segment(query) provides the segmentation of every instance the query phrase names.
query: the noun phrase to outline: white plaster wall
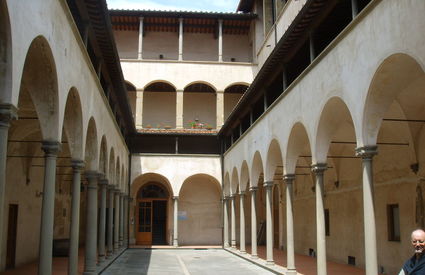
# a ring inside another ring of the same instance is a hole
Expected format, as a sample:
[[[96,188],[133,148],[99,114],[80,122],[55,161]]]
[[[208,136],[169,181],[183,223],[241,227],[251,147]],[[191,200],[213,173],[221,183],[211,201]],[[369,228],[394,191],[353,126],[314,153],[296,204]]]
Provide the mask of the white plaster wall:
[[[143,125],[145,128],[148,124],[155,128],[160,124],[163,128],[166,124],[174,128],[175,128],[176,122],[176,92],[143,92]]]
[[[154,32],[148,31],[150,32],[145,32],[145,35],[143,39],[143,59],[159,59],[159,55],[161,54],[163,55],[163,59],[168,60],[178,60],[178,32]]]
[[[211,84],[216,90],[223,91],[227,87],[235,83],[252,83],[254,66],[252,64],[244,63],[229,63],[207,62],[191,62],[151,61],[122,60],[121,64],[126,80],[130,81],[138,89],[143,88],[153,81],[163,80],[168,82],[175,86],[177,90],[182,90],[191,83],[200,81]]]
[[[179,220],[179,245],[220,245],[222,242],[222,231],[221,222],[222,218],[221,213],[221,191],[217,183],[210,178],[203,176],[195,176],[185,182],[181,189],[179,196],[179,211],[184,211],[187,215],[187,219]]]
[[[98,79],[89,59],[80,36],[67,7],[66,1],[38,0],[34,1],[8,1],[9,14],[12,28],[12,45],[20,45],[20,47],[13,47],[12,54],[13,62],[11,103],[17,106],[20,87],[20,82],[25,59],[29,46],[36,36],[45,36],[51,48],[58,76],[59,108],[59,125],[52,125],[48,127],[55,127],[57,132],[43,138],[54,140],[60,140],[61,138],[65,105],[68,92],[74,86],[78,91],[81,100],[83,116],[83,144],[81,145],[84,150],[87,129],[89,120],[92,116],[96,122],[97,136],[97,143],[99,147],[101,137],[106,134],[108,146],[108,153],[110,147],[115,147],[115,155],[119,156],[126,168],[128,152],[124,140],[116,123]],[[77,158],[84,159],[84,156],[72,156]],[[25,28],[21,26],[32,26]]]
[[[363,17],[359,17],[288,89],[285,96],[279,100],[225,153],[224,164],[224,172],[230,174],[235,166],[240,172],[242,161],[246,160],[251,171],[254,153],[260,152],[265,172],[268,147],[272,139],[278,140],[284,164],[286,160],[287,141],[293,125],[300,121],[306,129],[313,157],[312,163],[324,161],[323,157],[317,154],[319,121],[325,104],[332,97],[339,97],[346,103],[354,124],[355,136],[346,139],[358,141],[353,146],[350,153],[342,152],[343,155],[354,155],[354,148],[368,144],[363,138],[363,122],[366,97],[374,74],[385,58],[396,53],[406,53],[414,57],[423,68],[425,56],[423,47],[424,37],[410,31],[425,28],[425,21],[421,15],[425,10],[425,4],[413,1],[376,1],[363,12]],[[380,146],[378,156],[374,158],[375,184],[375,198],[378,244],[378,261],[388,274],[395,274],[412,252],[409,243],[409,233],[416,227],[414,219],[415,189],[418,179],[408,169],[413,160],[410,154],[410,148],[403,151]],[[325,208],[330,208],[331,236],[327,237],[327,259],[347,263],[347,256],[355,256],[358,266],[364,266],[363,212],[361,182],[361,160],[353,160],[357,162],[335,162],[338,167],[341,188],[335,189],[333,184],[335,180],[332,175],[325,190]],[[311,189],[312,181],[297,176],[295,187],[294,209],[295,221],[295,247],[297,253],[308,254],[308,248],[316,248],[315,218],[315,199]],[[386,204],[398,203],[400,208],[402,242],[388,242],[387,237]],[[396,127],[381,138],[386,141],[398,139]],[[328,169],[327,173],[336,173]]]
[[[168,180],[172,188],[173,195],[178,196],[182,185],[185,180],[191,176],[198,174],[203,174],[208,175],[216,179],[221,184],[221,172],[220,157],[212,155],[199,156],[197,155],[187,155],[189,156],[182,155],[178,156],[174,155],[157,155],[142,154],[138,155],[132,155],[131,178],[131,183],[138,177],[143,174],[150,173],[160,174]]]
[[[216,95],[212,93],[184,93],[183,106],[183,128],[190,128],[189,121],[193,121],[198,118],[200,122],[208,124],[215,128],[216,124]]]
[[[231,62],[231,58],[234,58],[236,62],[252,62],[252,46],[250,43],[250,39],[249,35],[228,35],[224,34],[223,37],[223,61]]]
[[[138,37],[139,33],[136,31],[116,31],[116,29],[113,33],[118,52],[121,59],[137,59],[138,57]]]
[[[218,61],[218,39],[214,38],[213,34],[191,33],[184,33],[183,38],[183,60],[194,61]]]
[[[224,96],[224,121],[225,121],[233,110],[239,100],[242,96],[242,94],[225,93]]]

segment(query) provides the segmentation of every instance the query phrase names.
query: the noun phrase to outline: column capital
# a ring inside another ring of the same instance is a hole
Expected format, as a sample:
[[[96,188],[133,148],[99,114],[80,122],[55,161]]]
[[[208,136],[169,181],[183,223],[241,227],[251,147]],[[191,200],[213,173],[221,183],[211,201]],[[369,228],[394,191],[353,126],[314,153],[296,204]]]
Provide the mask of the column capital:
[[[184,18],[183,17],[179,17],[179,22],[182,23],[184,22]]]
[[[286,184],[292,184],[292,183],[295,179],[295,174],[286,174],[283,176],[283,180],[284,180]]]
[[[179,198],[179,196],[173,196],[172,199],[174,200],[178,200]]]
[[[41,149],[45,152],[46,156],[57,156],[57,155],[61,150],[61,143],[57,141],[42,141],[42,145]]]
[[[121,197],[123,197],[127,194],[121,191],[119,192],[121,193],[119,193]]]
[[[144,18],[145,17],[141,16],[139,17],[139,21],[142,21],[143,23]]]
[[[71,162],[71,167],[75,170],[81,170],[83,169],[85,164],[83,160],[77,159],[72,159]]]
[[[324,173],[324,172],[327,168],[327,164],[325,163],[316,163],[311,166],[311,170],[314,174],[319,175]]]
[[[356,156],[360,156],[363,159],[371,159],[375,155],[378,153],[376,145],[368,145],[370,146],[365,146],[356,148],[355,150]]]
[[[115,187],[111,182],[110,185],[109,183],[107,187],[110,191],[114,191]]]
[[[88,170],[87,172],[86,170],[84,174],[85,176],[88,180],[93,179],[98,179],[100,175],[97,171],[92,170]]]
[[[0,126],[4,126],[8,127],[11,120],[13,120],[17,118],[17,109],[14,105],[1,103],[0,106]]]
[[[247,193],[244,191],[240,191],[239,194],[241,196],[243,196]]]
[[[104,178],[100,178],[102,179],[99,179],[99,185],[101,185],[103,187],[107,187],[108,185],[108,179]]]
[[[236,194],[231,194],[227,197],[232,200],[233,199],[235,198]]]
[[[115,193],[115,195],[119,195],[120,193],[120,189],[118,187],[114,186],[114,190],[113,190]]]
[[[263,185],[265,188],[269,188],[273,187],[274,183],[274,181],[264,181]]]
[[[251,192],[255,192],[258,191],[258,186],[252,186],[250,187],[249,188],[250,193]]]
[[[219,94],[224,94],[224,90],[217,90],[216,93]]]

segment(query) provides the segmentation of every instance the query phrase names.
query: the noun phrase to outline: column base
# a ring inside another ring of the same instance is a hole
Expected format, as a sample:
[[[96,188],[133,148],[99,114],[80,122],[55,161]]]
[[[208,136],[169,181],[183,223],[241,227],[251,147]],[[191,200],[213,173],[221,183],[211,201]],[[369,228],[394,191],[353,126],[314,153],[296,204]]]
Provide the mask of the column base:
[[[97,275],[97,272],[95,271],[85,271],[84,270],[83,275]]]
[[[224,247],[227,248],[231,247],[230,246],[229,243],[224,243]]]
[[[246,251],[245,250],[241,250],[240,253],[241,254],[246,254]]]
[[[178,247],[178,243],[175,239],[173,242],[173,247]]]
[[[296,270],[297,269],[288,269],[285,273],[285,275],[297,275],[298,274]]]
[[[275,260],[268,260],[265,262],[267,263],[265,264],[270,266],[275,264],[274,261]]]
[[[105,255],[99,255],[98,258],[98,265],[103,262],[105,261]]]
[[[258,255],[251,255],[251,259],[258,259],[259,258]]]

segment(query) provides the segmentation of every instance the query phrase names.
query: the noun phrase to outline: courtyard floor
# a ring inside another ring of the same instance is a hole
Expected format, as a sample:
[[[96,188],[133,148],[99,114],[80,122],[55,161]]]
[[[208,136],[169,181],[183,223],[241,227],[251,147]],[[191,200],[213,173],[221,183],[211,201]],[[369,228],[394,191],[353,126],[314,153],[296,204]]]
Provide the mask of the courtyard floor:
[[[260,267],[248,261],[240,258],[244,257],[251,261],[249,254],[242,254],[237,250],[226,251],[218,247],[205,246],[189,247],[180,247],[176,249],[171,246],[159,246],[147,247],[152,249],[142,249],[139,245],[128,249],[105,270],[102,275],[169,274],[200,274],[204,275],[211,274],[241,274],[245,275],[254,274],[273,274]],[[339,263],[328,261],[327,266],[328,275],[364,275],[366,270],[359,268]],[[299,274],[310,275],[316,275],[316,259],[308,256],[296,254],[295,259],[296,266]],[[37,274],[37,261],[5,272],[0,272],[0,275],[32,275]],[[55,257],[53,260],[52,273],[55,275],[66,275],[67,271],[68,257]],[[275,268],[280,268],[286,265],[286,255],[285,251],[274,249]],[[84,249],[81,249],[79,255],[79,274],[82,274],[84,262]],[[259,264],[266,255],[266,250],[264,246],[258,246]],[[250,247],[247,245],[247,252],[250,253]],[[236,271],[231,271],[234,266]]]

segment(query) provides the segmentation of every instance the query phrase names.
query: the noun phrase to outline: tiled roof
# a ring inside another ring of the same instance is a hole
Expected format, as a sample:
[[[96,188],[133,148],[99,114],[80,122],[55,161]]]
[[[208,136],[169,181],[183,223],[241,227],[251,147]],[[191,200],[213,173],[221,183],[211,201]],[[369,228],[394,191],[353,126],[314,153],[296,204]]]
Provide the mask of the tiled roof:
[[[144,128],[142,129],[137,129],[137,132],[143,134],[185,134],[206,135],[215,135],[219,132],[215,129],[210,130],[206,129],[158,129],[154,128],[146,129],[148,128]]]

